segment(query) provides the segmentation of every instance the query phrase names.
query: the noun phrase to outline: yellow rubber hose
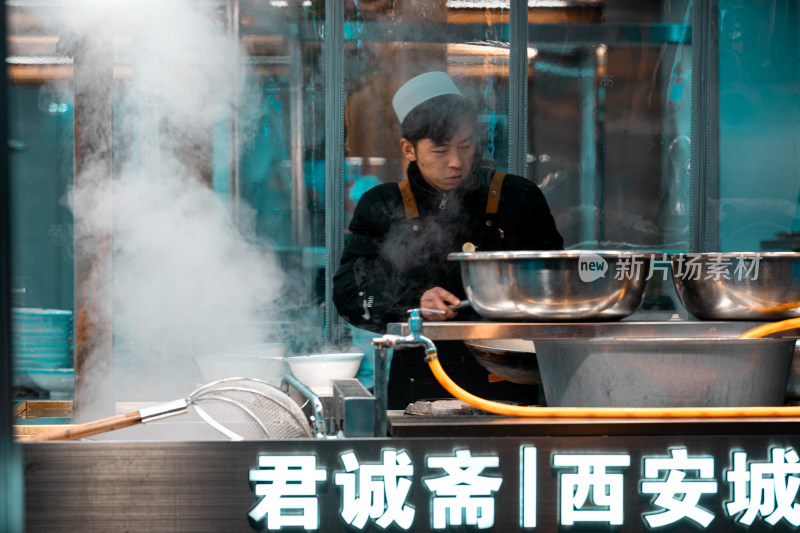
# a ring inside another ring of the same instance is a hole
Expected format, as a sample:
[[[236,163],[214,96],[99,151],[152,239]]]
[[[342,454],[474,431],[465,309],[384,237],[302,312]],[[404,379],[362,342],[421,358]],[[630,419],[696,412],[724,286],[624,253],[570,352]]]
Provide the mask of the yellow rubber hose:
[[[456,398],[472,406],[491,413],[510,416],[546,418],[664,418],[677,419],[700,418],[730,418],[745,417],[749,418],[766,417],[800,417],[800,406],[782,407],[696,407],[648,408],[613,408],[517,406],[486,400],[469,393],[460,387],[446,374],[435,352],[426,357],[429,367],[439,383]]]
[[[778,332],[793,329],[800,328],[800,318],[794,318],[762,325],[754,328],[739,336],[739,338],[759,338]]]

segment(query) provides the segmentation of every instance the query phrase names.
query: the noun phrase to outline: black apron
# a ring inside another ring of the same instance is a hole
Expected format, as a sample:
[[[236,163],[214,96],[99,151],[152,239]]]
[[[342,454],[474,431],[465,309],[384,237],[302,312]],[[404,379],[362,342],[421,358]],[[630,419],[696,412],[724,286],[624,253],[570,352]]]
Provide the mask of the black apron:
[[[436,344],[439,360],[446,374],[457,384],[468,392],[485,399],[516,402],[525,405],[536,404],[538,400],[538,387],[530,385],[522,385],[504,381],[490,381],[490,374],[475,359],[462,341],[437,341]],[[424,348],[419,347],[411,348],[394,348],[388,383],[388,409],[401,410],[418,400],[435,400],[453,397],[436,380],[424,358]],[[498,171],[493,176],[487,199],[485,226],[502,239],[502,229],[492,227],[498,210],[501,188],[506,174]],[[416,201],[408,181],[405,180],[399,184],[407,219],[419,218]],[[480,318],[470,309],[460,310],[458,320],[476,320]]]

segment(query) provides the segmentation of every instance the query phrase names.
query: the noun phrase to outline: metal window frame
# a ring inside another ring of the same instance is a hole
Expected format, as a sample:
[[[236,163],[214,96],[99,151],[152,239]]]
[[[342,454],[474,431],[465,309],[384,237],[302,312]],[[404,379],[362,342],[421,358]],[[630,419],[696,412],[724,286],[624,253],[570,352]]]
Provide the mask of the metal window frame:
[[[695,253],[720,250],[718,201],[720,194],[719,96],[719,51],[718,38],[719,0],[695,0],[692,5],[692,90],[690,176],[690,190],[689,251]]]
[[[344,146],[345,142],[344,125],[345,94],[344,89],[344,65],[343,56],[340,52],[344,49],[344,23],[345,3],[337,1],[325,1],[324,65],[325,71],[325,223],[325,302],[324,321],[326,342],[339,346],[343,340],[343,320],[336,311],[333,301],[333,277],[338,266],[344,246],[345,197],[344,190]]]

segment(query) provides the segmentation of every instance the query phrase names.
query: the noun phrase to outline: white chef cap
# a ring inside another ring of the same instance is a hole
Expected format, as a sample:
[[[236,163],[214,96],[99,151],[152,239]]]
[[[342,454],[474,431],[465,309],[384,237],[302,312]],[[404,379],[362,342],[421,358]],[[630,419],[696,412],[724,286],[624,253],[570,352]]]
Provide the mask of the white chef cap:
[[[422,103],[432,98],[447,94],[463,95],[448,75],[443,72],[434,71],[425,73],[415,77],[403,84],[396,92],[392,100],[392,105],[401,124],[410,111]]]

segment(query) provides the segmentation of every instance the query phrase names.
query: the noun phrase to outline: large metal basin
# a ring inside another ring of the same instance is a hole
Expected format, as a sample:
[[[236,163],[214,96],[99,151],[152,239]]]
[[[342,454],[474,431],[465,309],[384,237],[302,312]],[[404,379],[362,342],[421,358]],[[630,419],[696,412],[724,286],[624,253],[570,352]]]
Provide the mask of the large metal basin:
[[[685,308],[695,317],[706,320],[750,320],[769,321],[800,317],[800,253],[784,252],[766,253],[739,253],[669,254],[672,276],[678,296]]]
[[[555,251],[551,252],[513,251],[498,252],[451,253],[447,258],[461,263],[462,280],[469,301],[481,316],[492,319],[540,321],[599,321],[618,320],[631,314],[639,308],[643,300],[653,254],[637,252],[597,251]]]
[[[722,338],[648,338],[644,339],[594,338],[590,339],[536,339],[537,356],[546,400],[549,406],[607,407],[770,406],[783,404],[795,343],[794,339],[774,338],[752,339]]]
[[[458,338],[464,335],[479,334],[494,334],[498,328],[508,329],[510,335],[522,335],[538,339],[557,338],[633,338],[637,339],[652,338],[734,338],[763,323],[742,321],[669,321],[585,323],[517,324],[490,323],[474,324],[445,323],[430,333],[436,338]],[[536,385],[542,382],[534,341],[521,338],[487,338],[464,340],[465,344],[473,356],[486,370],[507,381],[521,384]],[[785,394],[788,400],[800,400],[800,349],[796,346]],[[781,337],[797,339],[800,332],[793,330],[780,333]],[[458,332],[448,335],[444,328],[457,328]]]

